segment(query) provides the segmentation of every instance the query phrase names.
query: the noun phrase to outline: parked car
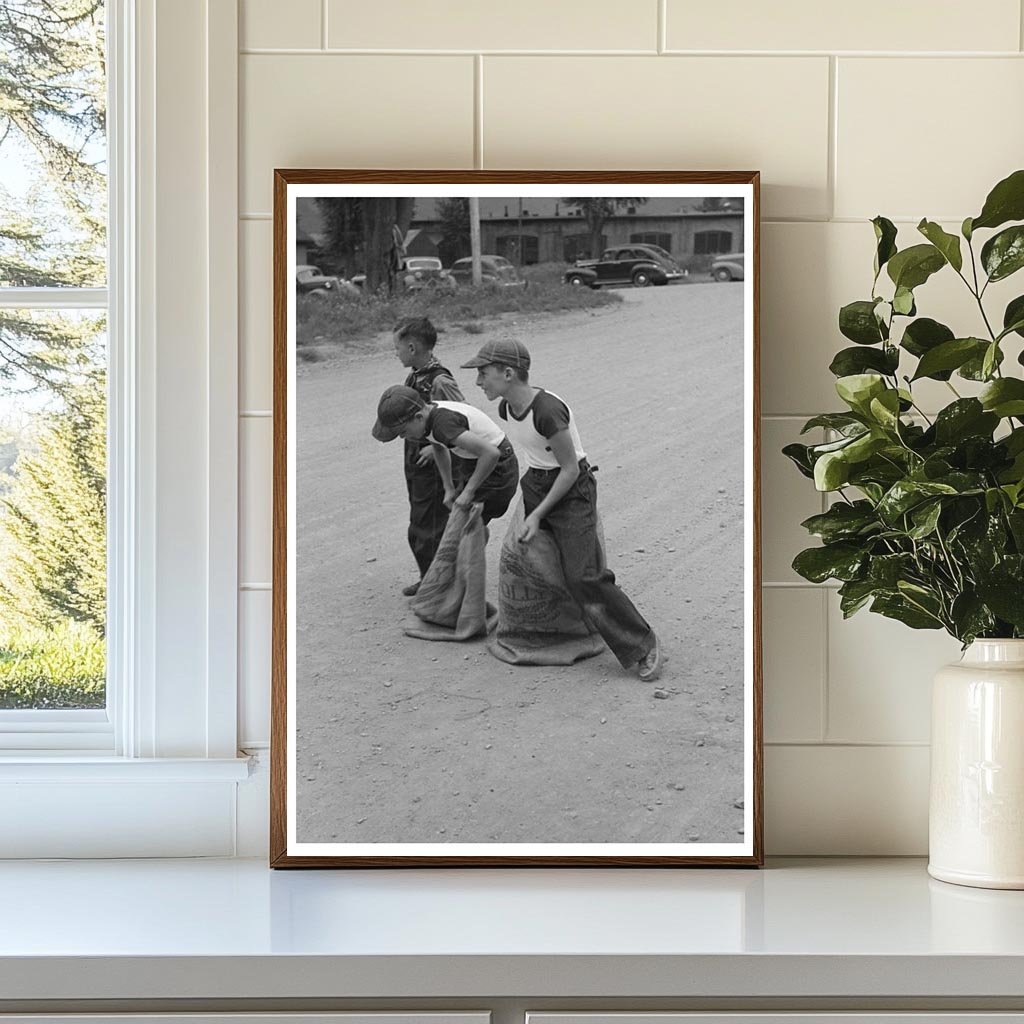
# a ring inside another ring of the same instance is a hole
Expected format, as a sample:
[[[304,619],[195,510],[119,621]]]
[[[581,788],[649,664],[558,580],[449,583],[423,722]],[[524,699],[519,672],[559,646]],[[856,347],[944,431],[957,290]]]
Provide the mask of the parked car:
[[[404,261],[400,279],[406,291],[416,291],[428,288],[453,289],[456,287],[456,282],[443,267],[442,261],[435,257],[407,257]]]
[[[724,282],[744,279],[744,253],[739,253],[721,255],[715,258],[711,266],[711,276],[717,281]]]
[[[502,287],[525,287],[526,283],[519,275],[514,265],[504,257],[496,255],[481,255],[481,284]],[[466,257],[455,262],[449,270],[449,275],[459,286],[472,285],[472,257]]]
[[[652,285],[664,285],[683,278],[685,274],[669,253],[659,246],[634,244],[606,249],[598,260],[580,260],[565,273],[565,282],[575,286],[586,285],[592,288],[618,284],[630,284],[637,288]]]
[[[296,286],[298,294],[333,293],[341,293],[341,279],[336,276],[325,276],[318,267],[311,265],[297,265],[296,270]]]

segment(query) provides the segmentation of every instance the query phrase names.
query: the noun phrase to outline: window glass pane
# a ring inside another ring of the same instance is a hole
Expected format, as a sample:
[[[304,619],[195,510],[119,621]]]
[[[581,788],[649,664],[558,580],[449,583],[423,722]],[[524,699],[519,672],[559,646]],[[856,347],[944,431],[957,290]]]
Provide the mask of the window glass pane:
[[[104,314],[96,311],[57,312],[0,308],[0,709],[104,707],[105,699],[106,567],[106,343]]]
[[[104,39],[104,6],[101,0],[0,0],[0,287],[93,287],[106,283],[106,95]]]

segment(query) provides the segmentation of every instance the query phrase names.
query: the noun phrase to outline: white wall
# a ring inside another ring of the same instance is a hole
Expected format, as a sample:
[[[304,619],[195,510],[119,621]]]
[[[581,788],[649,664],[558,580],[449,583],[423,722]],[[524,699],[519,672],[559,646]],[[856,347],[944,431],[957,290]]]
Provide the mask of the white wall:
[[[819,498],[778,453],[808,414],[836,407],[826,366],[842,342],[834,326],[839,305],[869,294],[873,235],[867,218],[884,212],[908,235],[921,216],[956,222],[977,211],[989,185],[1024,162],[1024,84],[1020,0],[862,0],[854,6],[799,0],[702,4],[689,0],[521,0],[508,6],[469,0],[425,3],[420,0],[241,0],[240,51],[241,447],[240,733],[243,748],[264,748],[268,736],[271,502],[271,176],[274,166],[391,167],[761,169],[763,190],[762,328],[764,484],[766,824],[768,853],[926,853],[928,690],[933,670],[959,653],[954,640],[865,615],[842,623],[834,592],[806,585],[788,567],[805,538],[797,523],[822,507]],[[966,304],[943,274],[918,292],[921,311],[975,328]],[[263,853],[262,800],[243,793],[243,852]]]

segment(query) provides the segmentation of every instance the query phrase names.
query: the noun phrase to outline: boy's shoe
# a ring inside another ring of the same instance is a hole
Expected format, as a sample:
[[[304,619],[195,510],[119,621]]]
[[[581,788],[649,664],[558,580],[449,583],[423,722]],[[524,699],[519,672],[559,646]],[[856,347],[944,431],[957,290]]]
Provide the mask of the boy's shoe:
[[[403,596],[412,597],[410,596],[415,596],[420,588],[420,580],[403,588],[401,592]]]
[[[639,678],[645,682],[655,681],[660,675],[662,667],[662,657],[658,640],[655,634],[653,645],[649,652],[638,662],[639,672]]]

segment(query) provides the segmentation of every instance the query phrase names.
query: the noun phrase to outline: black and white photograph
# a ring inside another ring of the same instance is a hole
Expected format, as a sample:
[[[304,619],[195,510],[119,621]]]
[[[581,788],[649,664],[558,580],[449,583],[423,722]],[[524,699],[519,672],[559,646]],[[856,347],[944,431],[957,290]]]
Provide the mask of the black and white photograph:
[[[272,865],[760,863],[762,858],[757,507],[757,173],[568,174],[399,172],[278,171],[275,213],[274,787]]]

